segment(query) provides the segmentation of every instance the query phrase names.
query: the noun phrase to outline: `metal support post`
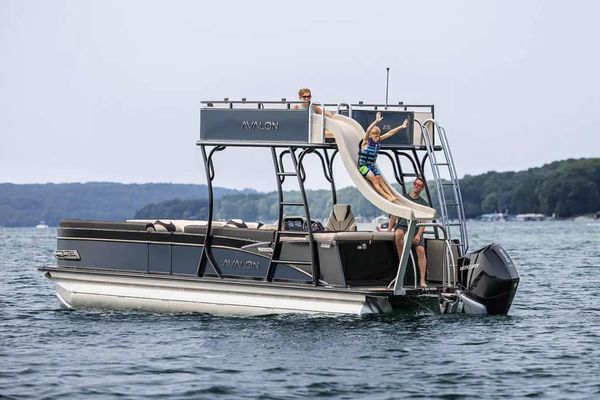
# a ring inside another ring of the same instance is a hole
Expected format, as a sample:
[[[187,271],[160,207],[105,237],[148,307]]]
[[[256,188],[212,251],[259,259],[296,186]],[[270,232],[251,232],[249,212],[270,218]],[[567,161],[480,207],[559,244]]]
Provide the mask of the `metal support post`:
[[[408,220],[408,227],[404,237],[404,241],[401,255],[398,269],[395,281],[394,290],[394,295],[405,295],[405,289],[403,288],[404,278],[410,254],[409,254],[412,247],[412,241],[416,232],[417,224],[417,220]]]

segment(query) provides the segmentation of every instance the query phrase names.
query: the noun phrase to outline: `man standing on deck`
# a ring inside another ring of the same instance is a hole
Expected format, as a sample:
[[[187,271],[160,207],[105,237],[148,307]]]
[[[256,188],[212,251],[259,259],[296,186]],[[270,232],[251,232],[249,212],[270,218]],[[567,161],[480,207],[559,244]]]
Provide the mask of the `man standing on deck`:
[[[423,236],[424,227],[422,226],[418,228],[418,229],[413,239],[412,245],[415,249],[417,254],[419,271],[419,286],[423,288],[427,286],[425,278],[426,272],[426,259]],[[408,221],[403,218],[399,218],[391,214],[388,226],[388,231],[394,230],[394,238],[396,247],[399,257],[401,257],[404,241],[404,237],[408,227]],[[403,195],[408,199],[420,205],[429,206],[428,202],[420,196],[420,194],[424,187],[424,180],[417,176],[412,185],[412,189],[410,193]]]

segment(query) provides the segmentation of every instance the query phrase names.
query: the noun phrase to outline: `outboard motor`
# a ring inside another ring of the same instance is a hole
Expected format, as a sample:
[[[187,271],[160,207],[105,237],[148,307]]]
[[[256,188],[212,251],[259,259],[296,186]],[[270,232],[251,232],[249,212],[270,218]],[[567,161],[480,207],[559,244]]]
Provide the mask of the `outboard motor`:
[[[499,244],[491,244],[460,258],[459,263],[459,281],[463,293],[469,298],[484,306],[489,314],[507,314],[517,289],[520,278],[512,261],[505,250]]]

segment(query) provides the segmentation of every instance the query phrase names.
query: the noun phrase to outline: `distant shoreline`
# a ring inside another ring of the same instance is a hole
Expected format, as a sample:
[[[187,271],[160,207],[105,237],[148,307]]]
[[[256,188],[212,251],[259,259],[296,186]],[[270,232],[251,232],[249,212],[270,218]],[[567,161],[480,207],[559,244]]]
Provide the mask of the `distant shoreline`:
[[[202,184],[181,184],[163,183],[129,184],[110,182],[88,182],[90,183],[0,184],[0,227],[34,227],[42,221],[51,226],[57,226],[62,219],[123,220],[133,218],[206,219],[208,190],[207,186]],[[582,158],[559,161],[518,172],[491,172],[474,176],[466,175],[460,182],[465,214],[467,218],[474,219],[486,214],[501,212],[510,215],[533,213],[548,216],[554,215],[558,219],[586,218],[600,212],[600,158]],[[251,189],[237,190],[213,186],[215,201],[215,218],[241,218],[245,220],[267,221],[276,219],[277,192],[261,192]],[[350,204],[354,215],[372,219],[380,215],[381,211],[371,204],[353,187],[336,189],[338,202]],[[331,210],[331,191],[323,189],[307,191],[313,219],[325,219]],[[434,188],[430,187],[433,208],[438,204]],[[287,194],[301,201],[298,192],[291,191]]]

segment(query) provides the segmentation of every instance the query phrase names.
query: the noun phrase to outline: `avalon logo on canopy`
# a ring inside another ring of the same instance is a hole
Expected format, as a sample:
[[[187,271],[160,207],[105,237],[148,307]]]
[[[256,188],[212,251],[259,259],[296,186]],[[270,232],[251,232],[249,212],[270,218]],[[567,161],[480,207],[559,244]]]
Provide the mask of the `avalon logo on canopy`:
[[[244,130],[255,131],[253,130],[266,131],[279,131],[279,122],[267,121],[242,121],[241,125],[241,129]]]

